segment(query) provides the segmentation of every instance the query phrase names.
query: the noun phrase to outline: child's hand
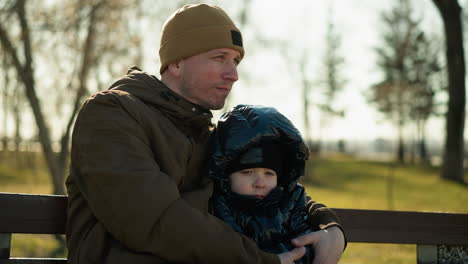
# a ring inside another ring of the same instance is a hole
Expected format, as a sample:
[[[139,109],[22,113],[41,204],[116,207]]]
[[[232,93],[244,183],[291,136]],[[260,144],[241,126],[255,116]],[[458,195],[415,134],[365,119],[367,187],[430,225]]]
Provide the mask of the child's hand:
[[[294,264],[294,261],[299,259],[305,255],[306,251],[305,247],[299,247],[284,253],[279,254],[278,256],[280,260],[281,264]]]
[[[344,246],[344,236],[342,232],[338,227],[334,226],[327,229],[321,230],[316,232],[312,232],[301,236],[292,240],[293,245],[297,247],[302,247],[306,245],[312,245],[314,249],[314,255],[315,253],[313,264],[337,264],[343,252]]]

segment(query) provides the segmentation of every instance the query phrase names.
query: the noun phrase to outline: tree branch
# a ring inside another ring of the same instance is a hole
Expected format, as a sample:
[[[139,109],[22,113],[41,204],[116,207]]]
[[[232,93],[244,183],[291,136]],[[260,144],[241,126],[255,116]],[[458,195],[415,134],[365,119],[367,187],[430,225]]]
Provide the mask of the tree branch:
[[[62,137],[61,143],[61,147],[60,164],[65,165],[69,150],[69,144],[71,129],[76,116],[80,107],[82,98],[84,97],[88,89],[86,84],[88,77],[89,72],[91,68],[89,65],[93,59],[93,49],[95,45],[95,37],[96,31],[95,29],[97,21],[97,14],[99,10],[103,5],[105,1],[100,1],[92,6],[90,13],[89,22],[87,31],[87,35],[84,46],[83,51],[83,55],[81,65],[79,72],[78,79],[79,84],[73,106],[73,110],[67,123],[66,129]]]
[[[22,72],[23,68],[23,67],[19,59],[15,49],[13,47],[12,43],[8,34],[3,27],[1,23],[0,25],[0,41],[5,52],[7,54],[11,57],[11,60],[16,69],[18,73]],[[23,79],[22,75],[19,77]]]

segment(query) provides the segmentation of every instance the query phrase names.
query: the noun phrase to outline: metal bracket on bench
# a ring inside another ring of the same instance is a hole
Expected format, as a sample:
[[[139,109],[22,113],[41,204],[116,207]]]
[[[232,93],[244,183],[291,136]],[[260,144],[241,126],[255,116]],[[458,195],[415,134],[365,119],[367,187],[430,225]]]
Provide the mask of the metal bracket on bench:
[[[0,233],[0,259],[9,259],[10,255],[11,243],[11,233]]]
[[[468,246],[458,246],[436,245],[417,245],[417,264],[461,264],[468,263]]]

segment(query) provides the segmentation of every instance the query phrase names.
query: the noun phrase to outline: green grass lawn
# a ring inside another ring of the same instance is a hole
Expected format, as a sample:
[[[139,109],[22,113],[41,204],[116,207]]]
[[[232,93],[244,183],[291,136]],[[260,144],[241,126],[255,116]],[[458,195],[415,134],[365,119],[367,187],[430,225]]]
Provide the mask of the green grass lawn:
[[[302,181],[312,199],[323,202],[329,207],[342,208],[393,210],[468,213],[468,186],[459,184],[440,179],[438,175],[438,168],[423,166],[400,165],[393,163],[358,160],[341,156],[313,160],[309,162],[306,175]],[[376,244],[350,243],[340,262],[349,264],[356,263],[416,263],[416,245]]]
[[[468,186],[443,180],[438,176],[439,168],[423,166],[399,165],[394,163],[365,161],[344,157],[336,157],[325,159],[318,159],[309,163],[307,167],[307,172],[302,182],[306,187],[310,196],[317,200],[324,201],[330,207],[365,209],[400,210],[468,213]],[[468,171],[464,176],[468,182]]]
[[[308,163],[306,176],[302,180],[310,196],[330,207],[341,208],[396,210],[468,213],[468,186],[439,179],[438,168],[423,166],[399,165],[394,163],[359,160],[344,156],[334,156],[325,158],[313,159]],[[0,160],[0,192],[10,192],[50,194],[52,190],[51,181],[40,157],[30,157],[29,164],[35,164],[33,169],[18,169],[11,157],[7,158],[2,156]],[[416,245],[370,244],[350,243],[340,262],[345,264],[372,263],[394,263],[403,264],[416,263]],[[12,256],[27,257],[49,256],[58,246],[57,242],[52,236],[24,235],[14,235],[12,243]],[[464,174],[468,183],[468,172]]]

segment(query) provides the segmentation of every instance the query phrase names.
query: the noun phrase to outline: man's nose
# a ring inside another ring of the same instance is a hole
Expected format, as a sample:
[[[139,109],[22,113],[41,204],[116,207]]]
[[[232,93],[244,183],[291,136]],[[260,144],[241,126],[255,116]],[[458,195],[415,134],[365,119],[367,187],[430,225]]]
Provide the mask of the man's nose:
[[[230,62],[232,63],[227,63],[227,64],[223,73],[223,78],[230,81],[235,82],[238,80],[238,76],[237,65],[235,62]]]

